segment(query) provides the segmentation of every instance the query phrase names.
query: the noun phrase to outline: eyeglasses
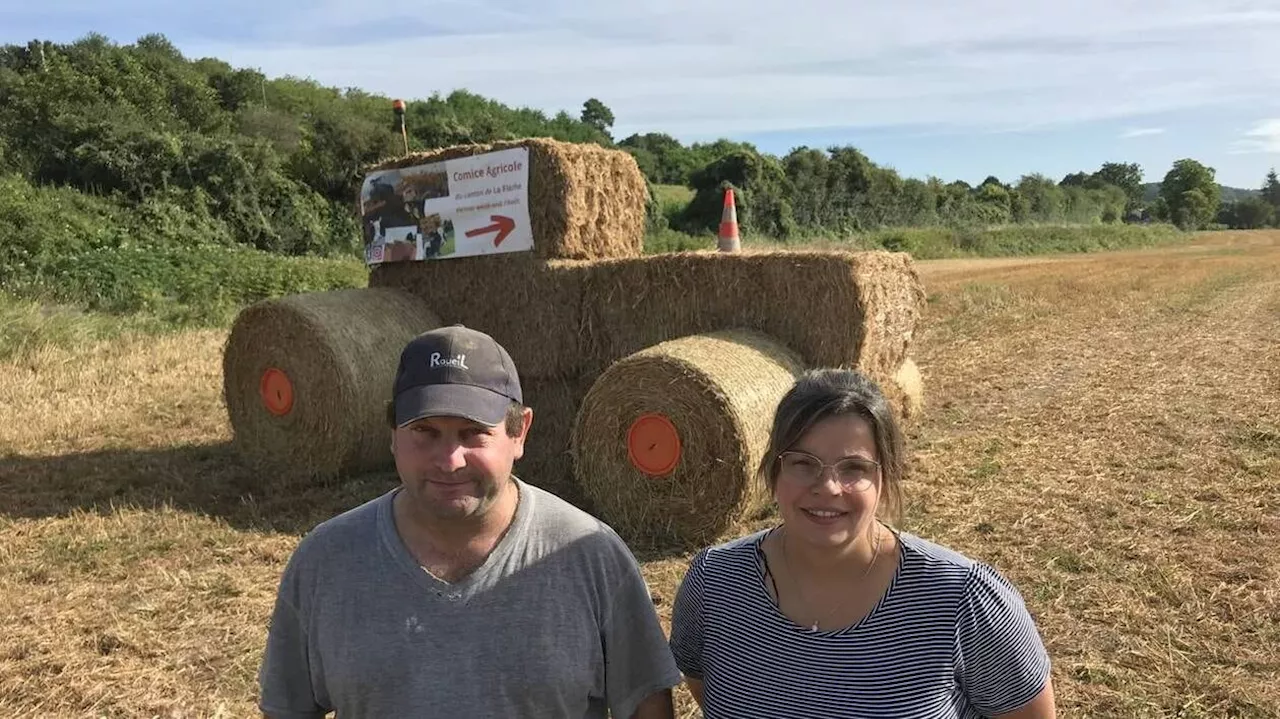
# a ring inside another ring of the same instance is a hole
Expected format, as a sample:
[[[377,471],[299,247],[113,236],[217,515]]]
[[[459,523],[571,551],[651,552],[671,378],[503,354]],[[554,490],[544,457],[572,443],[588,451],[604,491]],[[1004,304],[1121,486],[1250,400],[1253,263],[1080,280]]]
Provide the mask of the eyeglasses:
[[[872,460],[861,458],[846,458],[829,465],[809,453],[794,450],[780,453],[778,457],[781,475],[791,480],[807,484],[815,484],[825,478],[827,468],[832,469],[838,482],[845,491],[865,491],[874,486],[879,476],[880,464]]]

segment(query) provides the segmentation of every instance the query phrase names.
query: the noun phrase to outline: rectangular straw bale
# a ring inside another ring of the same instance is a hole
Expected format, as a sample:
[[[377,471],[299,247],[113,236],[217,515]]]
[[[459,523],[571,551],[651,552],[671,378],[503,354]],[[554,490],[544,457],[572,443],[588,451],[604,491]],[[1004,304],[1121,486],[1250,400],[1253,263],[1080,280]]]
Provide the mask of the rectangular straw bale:
[[[479,154],[523,147],[529,151],[529,209],[534,241],[534,254],[543,259],[579,259],[584,260],[640,256],[643,248],[647,191],[644,177],[635,160],[629,153],[592,144],[567,143],[545,138],[532,138],[515,141],[457,146],[385,160],[369,168],[367,172],[432,163]]]
[[[692,252],[598,263],[591,268],[584,289],[584,345],[589,357],[588,369],[598,371],[628,354],[666,340],[690,334],[741,327],[766,332],[797,352],[811,366],[856,367],[891,374],[904,360],[924,303],[924,294],[908,254],[880,252],[774,252],[754,251],[738,253]]]
[[[908,357],[927,302],[927,296],[911,255],[906,253],[878,252],[849,253],[854,256],[853,269],[854,281],[862,291],[864,307],[874,308],[874,312],[864,319],[864,345],[863,354],[870,362],[864,362],[864,366],[889,375],[896,373]]]
[[[515,465],[515,474],[531,484],[541,487],[580,507],[586,507],[585,498],[574,477],[574,467],[570,450],[572,429],[579,405],[591,386],[591,378],[571,378],[567,379],[537,379],[522,383],[525,404],[533,409],[534,419],[526,442],[524,455]]]
[[[462,324],[489,334],[509,351],[522,378],[541,378],[577,376],[581,362],[580,348],[581,296],[585,262],[566,260],[541,261],[526,253],[470,257],[434,261],[395,263],[376,266],[370,274],[369,287],[398,287],[422,298],[445,324]]]

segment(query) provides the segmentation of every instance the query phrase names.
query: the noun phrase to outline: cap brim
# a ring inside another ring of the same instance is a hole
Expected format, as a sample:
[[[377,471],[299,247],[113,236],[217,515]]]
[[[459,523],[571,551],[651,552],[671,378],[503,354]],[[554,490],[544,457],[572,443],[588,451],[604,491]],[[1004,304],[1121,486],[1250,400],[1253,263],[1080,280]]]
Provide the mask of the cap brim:
[[[442,384],[412,387],[399,394],[395,399],[396,427],[402,427],[421,418],[447,416],[463,418],[492,427],[502,423],[513,400],[506,396],[488,389],[472,385]]]

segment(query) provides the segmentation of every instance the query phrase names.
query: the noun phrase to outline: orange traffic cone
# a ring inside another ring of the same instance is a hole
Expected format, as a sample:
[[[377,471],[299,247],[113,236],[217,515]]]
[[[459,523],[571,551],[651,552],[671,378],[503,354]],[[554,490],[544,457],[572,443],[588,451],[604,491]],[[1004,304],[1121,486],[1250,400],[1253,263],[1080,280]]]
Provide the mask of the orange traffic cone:
[[[725,190],[723,210],[718,235],[718,250],[722,252],[737,252],[741,250],[733,187]]]

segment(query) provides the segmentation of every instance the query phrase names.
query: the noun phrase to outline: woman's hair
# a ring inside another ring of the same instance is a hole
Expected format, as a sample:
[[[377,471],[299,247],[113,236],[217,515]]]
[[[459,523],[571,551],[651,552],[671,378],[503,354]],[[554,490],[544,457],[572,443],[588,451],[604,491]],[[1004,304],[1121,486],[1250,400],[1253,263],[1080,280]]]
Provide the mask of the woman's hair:
[[[871,425],[876,448],[876,459],[881,465],[881,487],[880,506],[888,517],[896,522],[901,511],[902,497],[901,484],[905,474],[904,439],[894,411],[877,384],[861,372],[844,369],[816,369],[802,375],[780,401],[776,409],[768,445],[757,472],[771,493],[776,489],[780,454],[792,448],[817,423],[828,418],[852,414],[860,416]]]

